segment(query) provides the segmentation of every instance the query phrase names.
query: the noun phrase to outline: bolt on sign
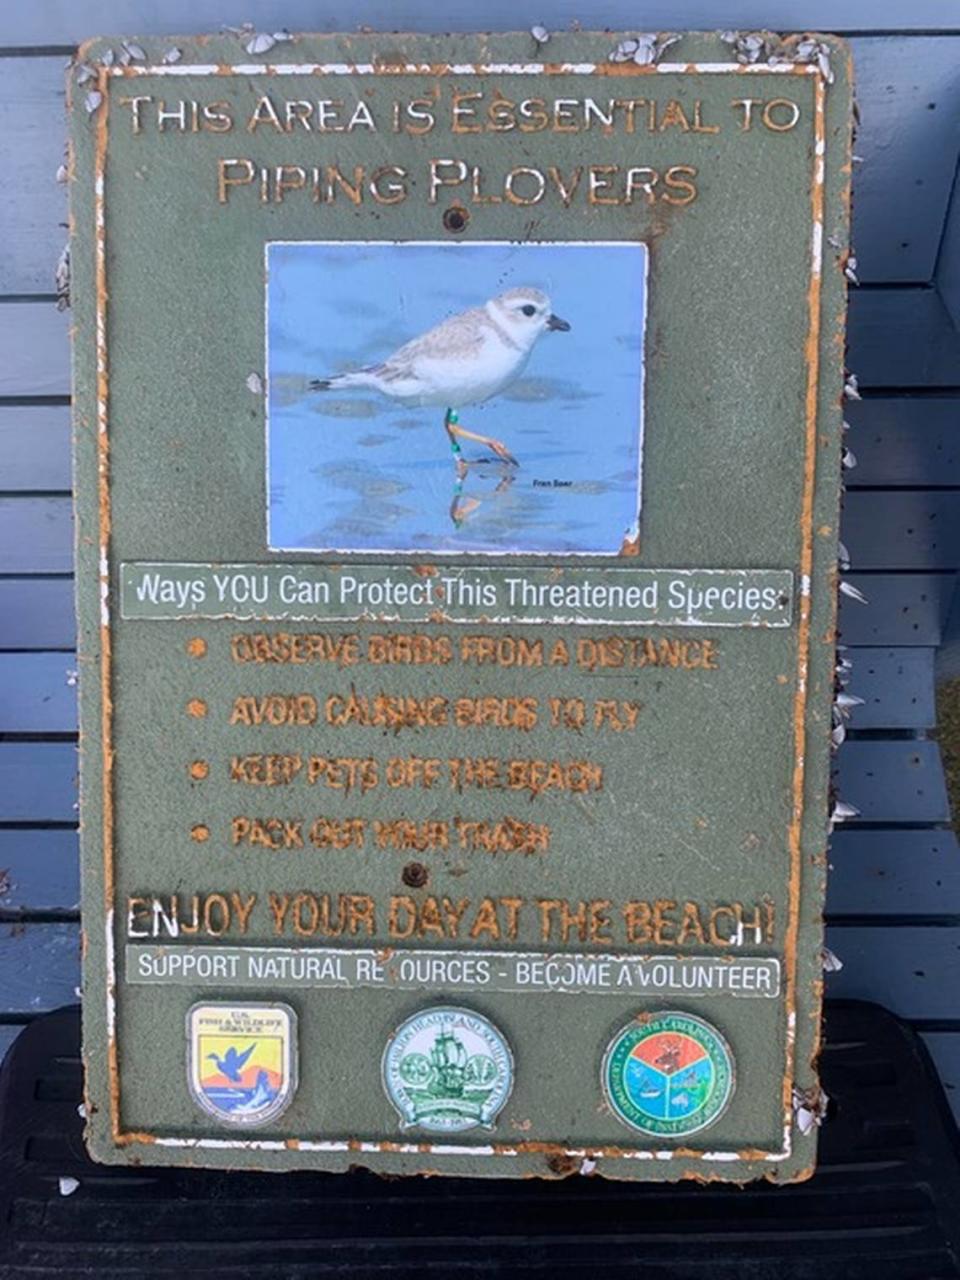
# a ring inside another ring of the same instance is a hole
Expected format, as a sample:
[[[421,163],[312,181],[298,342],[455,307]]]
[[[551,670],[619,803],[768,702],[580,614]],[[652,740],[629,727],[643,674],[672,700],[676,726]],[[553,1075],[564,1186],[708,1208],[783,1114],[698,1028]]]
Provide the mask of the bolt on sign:
[[[241,29],[203,40],[92,41],[70,71],[85,962],[84,1029],[89,1147],[100,1161],[507,1176],[797,1180],[813,1168],[817,1059],[832,693],[851,99],[847,51],[831,37],[747,35],[288,36]]]

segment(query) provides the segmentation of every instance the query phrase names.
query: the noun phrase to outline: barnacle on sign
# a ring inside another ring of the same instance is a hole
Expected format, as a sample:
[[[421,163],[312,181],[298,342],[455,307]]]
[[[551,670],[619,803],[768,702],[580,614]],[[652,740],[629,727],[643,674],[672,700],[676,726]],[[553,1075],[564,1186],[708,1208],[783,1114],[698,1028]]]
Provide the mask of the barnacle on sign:
[[[752,31],[740,32],[730,30],[721,33],[721,40],[733,47],[737,61],[743,65],[753,65],[765,60],[770,65],[793,63],[816,64],[825,81],[831,85],[835,79],[830,63],[830,46],[808,35],[788,37],[784,38],[771,32]]]
[[[276,43],[275,37],[267,33],[258,33],[251,38],[245,45],[245,49],[248,54],[255,55],[265,53],[272,49]]]
[[[726,31],[721,34],[722,41],[733,47],[737,61],[745,65],[757,63],[763,55],[769,53],[766,37],[760,32],[744,32]]]
[[[63,250],[58,261],[55,272],[55,282],[57,298],[57,309],[61,311],[69,307],[70,303],[70,249],[68,244]]]
[[[855,806],[843,800],[837,799],[831,814],[831,822],[834,823],[852,820],[861,816],[861,811]]]
[[[793,1093],[793,1110],[797,1126],[802,1135],[807,1135],[822,1124],[826,1117],[830,1099],[819,1087],[803,1090],[795,1087]]]
[[[609,56],[609,61],[617,63],[631,61],[638,48],[639,44],[638,40],[628,38],[619,43]]]
[[[861,603],[865,604],[869,603],[868,599],[860,590],[847,580],[841,580],[839,586],[839,591],[843,594]]]
[[[623,39],[609,55],[610,62],[620,63],[631,61],[640,66],[653,65],[659,61],[666,49],[680,40],[680,35],[672,33],[651,33],[647,32]]]
[[[837,696],[835,700],[835,705],[843,716],[849,716],[850,711],[855,707],[865,705],[865,700],[858,696],[842,691]]]

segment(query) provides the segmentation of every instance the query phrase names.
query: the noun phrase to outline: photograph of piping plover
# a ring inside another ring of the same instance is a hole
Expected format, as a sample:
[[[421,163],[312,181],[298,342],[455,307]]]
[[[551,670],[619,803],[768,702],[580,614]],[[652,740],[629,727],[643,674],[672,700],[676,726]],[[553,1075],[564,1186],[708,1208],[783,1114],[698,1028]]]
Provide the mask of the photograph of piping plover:
[[[272,551],[617,555],[637,536],[641,502],[647,249],[642,243],[370,242],[271,242],[267,247],[266,327],[267,544]]]
[[[539,289],[527,286],[511,288],[478,306],[451,316],[400,347],[382,362],[310,382],[312,391],[366,388],[404,404],[419,407],[445,406],[444,425],[455,454],[461,454],[460,438],[480,442],[506,463],[520,465],[501,440],[468,430],[460,424],[458,410],[493,398],[522,373],[539,338],[549,331],[569,332],[571,325],[552,312],[550,298]]]

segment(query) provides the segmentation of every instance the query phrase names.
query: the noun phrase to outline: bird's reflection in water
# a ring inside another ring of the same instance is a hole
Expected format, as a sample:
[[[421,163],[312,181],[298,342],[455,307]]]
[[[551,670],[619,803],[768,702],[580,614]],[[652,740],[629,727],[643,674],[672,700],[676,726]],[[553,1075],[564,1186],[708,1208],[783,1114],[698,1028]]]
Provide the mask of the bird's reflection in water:
[[[494,500],[509,490],[514,483],[517,474],[515,468],[507,465],[500,469],[499,479],[492,493],[481,496],[467,492],[469,478],[473,475],[475,480],[480,477],[486,478],[490,476],[490,463],[468,462],[458,455],[455,465],[455,481],[449,509],[449,515],[455,529],[459,530],[476,512],[484,503]]]

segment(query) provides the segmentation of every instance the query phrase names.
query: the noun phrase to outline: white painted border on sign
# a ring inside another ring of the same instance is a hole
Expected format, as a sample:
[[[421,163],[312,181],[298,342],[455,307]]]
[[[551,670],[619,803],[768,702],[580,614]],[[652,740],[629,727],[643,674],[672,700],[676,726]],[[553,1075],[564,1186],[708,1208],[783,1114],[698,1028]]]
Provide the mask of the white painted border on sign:
[[[107,583],[102,580],[101,683],[104,760],[103,770],[105,887],[107,1055],[113,1137],[116,1143],[143,1143],[188,1149],[290,1151],[287,1141],[168,1137],[121,1130],[116,1032],[116,972],[114,947],[112,774],[111,631]],[[469,74],[588,74],[598,70],[597,63],[563,64],[525,63],[435,67],[418,64],[382,68],[369,64],[266,64],[99,67],[98,82],[104,91],[110,78],[155,75],[246,75],[437,74],[441,71]],[[108,102],[107,94],[95,121],[98,137],[95,182],[95,271],[97,287],[97,380],[96,403],[100,452],[100,494],[101,500],[100,563],[105,573],[109,564],[109,475],[106,462],[108,404],[106,330],[106,242],[104,172],[106,158]],[[653,69],[660,74],[787,74],[816,76],[814,113],[815,155],[812,176],[813,224],[811,238],[811,336],[819,337],[819,288],[822,280],[823,208],[825,137],[825,80],[816,65],[778,64],[744,64],[734,63],[663,63]],[[302,1139],[296,1145],[303,1151],[422,1154],[466,1156],[527,1154],[523,1145],[499,1144],[492,1146]],[[785,1094],[782,1150],[752,1157],[776,1163],[791,1156],[793,1123],[789,1096],[796,1045],[796,1009],[787,1010]],[[801,649],[798,665],[798,696],[805,705],[809,641],[809,596],[801,596]],[[621,1148],[607,1150],[606,1159],[675,1160],[678,1151]],[[737,1150],[697,1152],[697,1158],[706,1162],[735,1162],[743,1158]],[[796,760],[794,792],[803,795],[803,752]],[[589,1149],[557,1147],[563,1155],[579,1158],[590,1157]],[[801,577],[806,576],[812,547],[805,545]],[[789,991],[795,991],[796,956],[787,978]],[[796,726],[798,738],[807,732],[804,721]],[[799,863],[799,850],[792,850],[792,863]]]

